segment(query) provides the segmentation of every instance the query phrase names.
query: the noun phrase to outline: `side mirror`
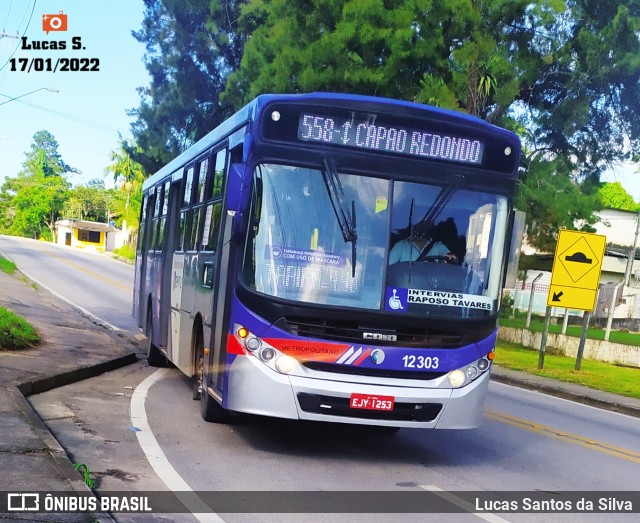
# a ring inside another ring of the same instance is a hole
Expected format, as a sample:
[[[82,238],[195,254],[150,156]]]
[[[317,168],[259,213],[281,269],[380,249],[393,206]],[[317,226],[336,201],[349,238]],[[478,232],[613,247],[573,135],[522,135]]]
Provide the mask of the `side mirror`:
[[[246,206],[246,201],[243,205],[244,193],[249,185],[245,180],[246,163],[232,163],[229,168],[227,184],[225,209],[235,213],[242,213],[244,209],[243,206]]]

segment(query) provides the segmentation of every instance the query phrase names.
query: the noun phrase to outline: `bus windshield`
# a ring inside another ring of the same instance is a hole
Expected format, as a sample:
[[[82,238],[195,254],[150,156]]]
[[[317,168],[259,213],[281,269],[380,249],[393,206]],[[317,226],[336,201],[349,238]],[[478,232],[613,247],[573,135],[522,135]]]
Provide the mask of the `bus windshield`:
[[[243,273],[246,284],[258,292],[290,301],[384,311],[394,314],[409,314],[450,317],[484,316],[494,314],[500,285],[502,255],[508,214],[506,198],[492,194],[460,189],[458,179],[446,187],[338,172],[330,173],[331,183],[327,182],[327,172],[319,169],[273,164],[261,164],[256,167],[252,209]]]

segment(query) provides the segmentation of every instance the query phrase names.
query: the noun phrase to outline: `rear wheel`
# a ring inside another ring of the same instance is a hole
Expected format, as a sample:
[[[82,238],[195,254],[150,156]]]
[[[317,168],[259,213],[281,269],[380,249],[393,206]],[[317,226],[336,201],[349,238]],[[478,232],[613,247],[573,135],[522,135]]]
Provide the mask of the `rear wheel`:
[[[166,367],[168,363],[167,359],[157,346],[153,342],[153,322],[152,318],[151,307],[148,308],[146,329],[147,343],[146,351],[148,364],[153,367]]]

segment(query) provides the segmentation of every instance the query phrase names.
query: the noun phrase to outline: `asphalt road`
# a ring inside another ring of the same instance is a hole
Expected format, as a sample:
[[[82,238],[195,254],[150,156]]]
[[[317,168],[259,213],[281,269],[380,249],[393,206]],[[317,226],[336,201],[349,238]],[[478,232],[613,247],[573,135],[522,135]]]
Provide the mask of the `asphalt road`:
[[[483,425],[476,431],[429,431],[404,429],[394,435],[380,434],[366,428],[273,420],[241,415],[228,425],[206,424],[200,417],[198,403],[191,400],[191,382],[175,369],[156,370],[141,362],[123,369],[29,398],[75,463],[85,463],[98,482],[98,488],[108,490],[171,490],[178,480],[194,491],[218,491],[377,490],[389,492],[426,490],[462,491],[595,492],[614,495],[616,491],[637,490],[640,480],[640,425],[635,418],[496,383],[491,383]],[[37,280],[55,283],[55,290],[122,329],[133,330],[125,315],[130,309],[131,268],[105,257],[27,241],[1,237],[0,248]],[[424,521],[429,515],[289,514],[221,514],[223,521]],[[438,514],[437,521],[603,521],[605,517],[617,521],[635,521],[637,516],[626,514],[478,514]],[[136,425],[142,423],[140,408],[158,446],[142,449]],[[194,516],[155,516],[148,521],[195,521]],[[145,521],[139,517],[117,515],[119,521]],[[209,514],[199,521],[221,521]],[[74,288],[72,280],[83,278]],[[167,464],[156,466],[161,457]],[[146,397],[139,402],[142,388]]]
[[[0,240],[0,251],[16,263],[20,270],[39,285],[70,301],[110,326],[127,331],[136,331],[137,327],[131,315],[132,308],[133,266],[116,260],[103,254],[29,239],[1,235]]]

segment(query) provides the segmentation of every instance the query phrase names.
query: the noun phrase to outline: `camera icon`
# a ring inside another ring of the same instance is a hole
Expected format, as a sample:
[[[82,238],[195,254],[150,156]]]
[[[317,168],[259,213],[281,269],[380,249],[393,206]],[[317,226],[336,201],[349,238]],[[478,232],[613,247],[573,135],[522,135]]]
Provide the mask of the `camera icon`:
[[[8,493],[8,511],[13,512],[35,511],[39,511],[39,493]]]
[[[61,11],[57,14],[42,14],[42,28],[47,34],[51,31],[67,31],[68,25],[68,16]]]

